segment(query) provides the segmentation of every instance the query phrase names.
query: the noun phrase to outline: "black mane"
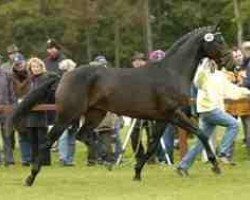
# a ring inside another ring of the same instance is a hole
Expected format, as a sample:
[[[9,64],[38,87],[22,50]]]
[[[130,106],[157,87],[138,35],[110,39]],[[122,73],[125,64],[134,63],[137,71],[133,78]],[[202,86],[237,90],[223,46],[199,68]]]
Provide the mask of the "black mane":
[[[203,27],[195,29],[192,31],[186,34],[179,39],[172,45],[168,51],[168,53],[166,57],[166,58],[171,55],[175,53],[181,45],[185,43],[189,38],[194,36],[204,34],[204,32],[208,32],[212,31],[213,26],[205,26],[207,27]]]

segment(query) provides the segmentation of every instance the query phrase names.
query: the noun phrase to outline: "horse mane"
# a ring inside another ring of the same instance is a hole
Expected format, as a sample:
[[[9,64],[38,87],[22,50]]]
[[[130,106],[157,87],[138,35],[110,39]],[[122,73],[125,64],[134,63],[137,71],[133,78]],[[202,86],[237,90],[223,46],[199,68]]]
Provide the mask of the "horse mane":
[[[202,27],[195,29],[192,31],[186,34],[176,41],[170,48],[167,55],[163,60],[167,59],[167,57],[173,54],[178,50],[180,46],[186,42],[190,37],[197,35],[204,34],[202,33],[212,31],[213,26],[204,26],[206,27]]]

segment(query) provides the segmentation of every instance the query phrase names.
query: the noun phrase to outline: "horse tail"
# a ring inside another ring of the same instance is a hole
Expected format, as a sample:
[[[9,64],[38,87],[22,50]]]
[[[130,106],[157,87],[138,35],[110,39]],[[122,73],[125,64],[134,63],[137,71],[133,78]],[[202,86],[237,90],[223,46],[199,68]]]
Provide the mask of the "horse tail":
[[[18,125],[22,118],[23,117],[29,113],[34,106],[39,104],[42,103],[54,103],[54,97],[55,91],[59,82],[60,78],[58,75],[53,74],[49,74],[47,78],[40,86],[33,90],[29,93],[27,95],[20,104],[16,107],[11,115],[8,120],[8,123],[9,127]]]

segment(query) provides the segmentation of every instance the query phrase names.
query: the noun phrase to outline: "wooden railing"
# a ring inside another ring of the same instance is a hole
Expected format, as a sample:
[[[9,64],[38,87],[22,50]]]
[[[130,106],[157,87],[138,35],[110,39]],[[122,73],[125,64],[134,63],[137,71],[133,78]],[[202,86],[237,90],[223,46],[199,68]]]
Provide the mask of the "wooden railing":
[[[250,115],[250,99],[246,98],[245,99],[233,100],[228,100],[230,99],[225,100],[226,111],[235,116],[239,116]],[[180,128],[178,128],[179,137],[180,153],[180,157],[183,157],[185,154],[188,148],[188,144],[187,141],[188,137],[188,133],[184,130]],[[32,110],[35,111],[56,111],[56,105],[52,104],[43,104],[35,106]],[[13,108],[12,106],[6,105],[0,105],[0,112],[8,113],[12,112]],[[194,100],[190,101],[190,102],[194,103]]]
[[[54,104],[41,104],[36,106],[31,110],[36,111],[56,111],[56,105]],[[7,113],[11,113],[13,110],[13,106],[9,105],[0,105],[0,113],[2,112]]]

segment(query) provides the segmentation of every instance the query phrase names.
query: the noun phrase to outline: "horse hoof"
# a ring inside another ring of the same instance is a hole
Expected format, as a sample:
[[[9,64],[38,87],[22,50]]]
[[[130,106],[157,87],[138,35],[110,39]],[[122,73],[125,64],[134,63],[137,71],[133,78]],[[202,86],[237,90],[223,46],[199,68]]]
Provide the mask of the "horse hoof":
[[[211,168],[214,173],[217,174],[221,174],[221,169],[217,166]]]
[[[113,167],[114,166],[110,163],[109,163],[105,165],[107,166],[105,167],[109,170],[107,171],[112,171]]]
[[[30,176],[28,176],[25,181],[24,186],[28,186],[29,187],[33,185],[34,179]]]
[[[189,175],[189,174],[187,170],[180,167],[179,166],[176,170],[176,172],[179,176],[184,177],[190,176]]]
[[[133,180],[136,181],[141,181],[141,177],[139,176],[134,176]]]

